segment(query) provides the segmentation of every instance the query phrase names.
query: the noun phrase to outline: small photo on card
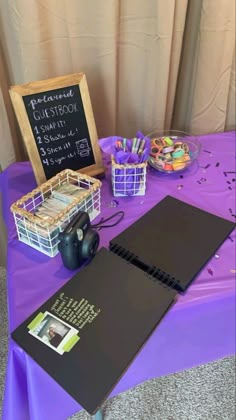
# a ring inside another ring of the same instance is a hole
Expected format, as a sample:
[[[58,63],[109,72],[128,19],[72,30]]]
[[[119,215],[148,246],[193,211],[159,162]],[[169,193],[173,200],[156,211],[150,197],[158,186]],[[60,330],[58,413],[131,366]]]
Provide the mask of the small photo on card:
[[[79,339],[78,333],[79,331],[49,312],[46,311],[45,313],[39,313],[28,326],[29,334],[30,334],[58,353],[62,356],[64,352],[69,352]]]

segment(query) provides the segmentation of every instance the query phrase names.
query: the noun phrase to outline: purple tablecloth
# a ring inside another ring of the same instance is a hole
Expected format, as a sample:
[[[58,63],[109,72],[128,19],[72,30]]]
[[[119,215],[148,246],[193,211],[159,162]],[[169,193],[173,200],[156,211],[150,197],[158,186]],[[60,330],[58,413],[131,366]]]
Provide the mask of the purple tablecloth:
[[[161,323],[118,384],[111,395],[115,395],[153,377],[165,375],[233,354],[235,350],[235,231],[224,243],[194,281],[187,292],[179,297],[178,301]],[[198,162],[181,174],[167,175],[159,174],[150,169],[147,176],[147,191],[145,196],[126,198],[116,198],[112,196],[109,169],[103,182],[102,193],[102,214],[105,218],[118,210],[124,210],[125,218],[118,226],[101,231],[101,246],[108,246],[109,240],[141,216],[168,194],[230,220],[235,220],[235,132],[208,135],[200,137],[202,148]],[[30,163],[14,163],[0,175],[0,189],[3,195],[3,212],[8,231],[8,282],[9,327],[11,331],[18,325],[71,277],[72,273],[63,267],[60,256],[51,259],[17,240],[13,218],[8,207],[23,195],[32,190],[36,185]],[[80,409],[79,405],[56,383],[17,345],[10,339],[3,419],[8,420],[42,420],[62,420]],[[109,157],[105,156],[104,161],[110,167]]]

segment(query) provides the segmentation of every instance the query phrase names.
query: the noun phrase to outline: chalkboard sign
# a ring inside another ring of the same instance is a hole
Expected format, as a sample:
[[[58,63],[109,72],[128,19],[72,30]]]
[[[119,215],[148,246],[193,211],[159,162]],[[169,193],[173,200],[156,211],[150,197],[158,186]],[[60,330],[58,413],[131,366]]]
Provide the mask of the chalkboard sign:
[[[38,184],[40,184],[65,169],[79,170],[90,175],[96,175],[104,172],[98,141],[95,123],[87,84],[85,74],[81,73],[47,80],[12,86],[10,90],[10,95],[27,150]]]

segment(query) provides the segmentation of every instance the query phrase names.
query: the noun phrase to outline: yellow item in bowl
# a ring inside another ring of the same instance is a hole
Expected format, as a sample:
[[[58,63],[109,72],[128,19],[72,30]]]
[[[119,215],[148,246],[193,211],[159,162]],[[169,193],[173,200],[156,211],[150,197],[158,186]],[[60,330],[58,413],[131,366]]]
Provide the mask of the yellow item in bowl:
[[[177,171],[185,168],[186,165],[185,158],[183,157],[175,159],[174,159],[172,163],[172,164],[174,171]]]

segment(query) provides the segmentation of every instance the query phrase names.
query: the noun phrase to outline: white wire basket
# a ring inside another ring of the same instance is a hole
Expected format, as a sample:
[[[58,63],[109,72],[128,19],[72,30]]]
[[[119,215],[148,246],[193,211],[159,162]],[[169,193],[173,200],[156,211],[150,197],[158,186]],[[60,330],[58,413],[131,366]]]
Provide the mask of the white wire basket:
[[[112,167],[112,187],[114,196],[138,196],[145,195],[146,189],[146,174],[147,162],[142,163],[138,164],[116,164],[113,155],[111,159]]]
[[[63,171],[26,195],[12,205],[11,210],[14,216],[15,223],[19,240],[45,254],[53,258],[58,252],[58,235],[80,210],[88,213],[91,221],[100,213],[101,204],[100,189],[102,185],[100,181],[87,175],[76,172],[68,169]],[[53,192],[57,190],[60,186],[67,184],[72,184],[78,186],[84,190],[80,196],[76,198],[54,217],[49,220],[39,220],[35,213],[45,200],[52,196]]]

